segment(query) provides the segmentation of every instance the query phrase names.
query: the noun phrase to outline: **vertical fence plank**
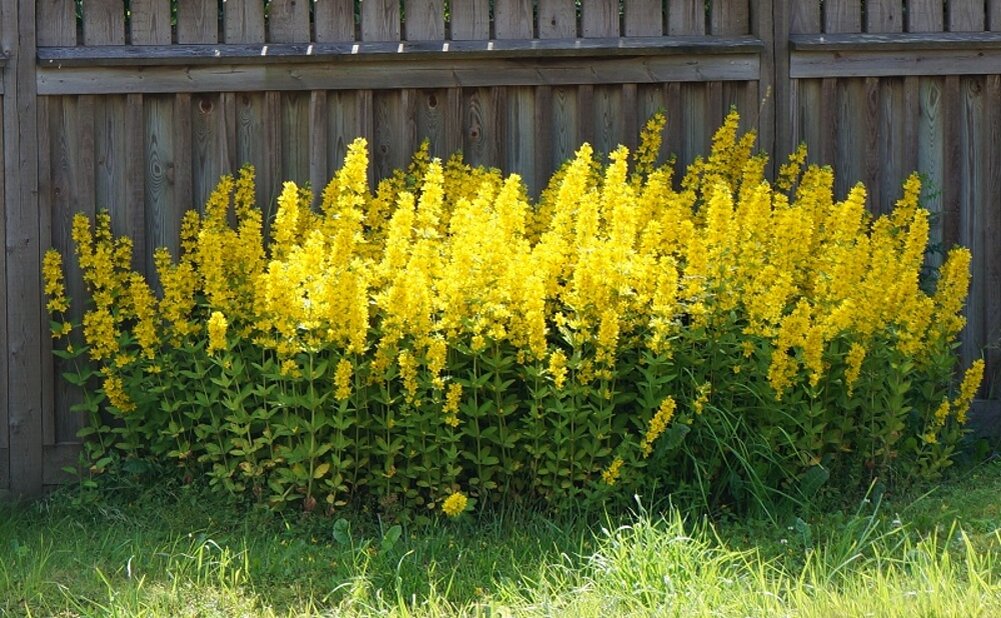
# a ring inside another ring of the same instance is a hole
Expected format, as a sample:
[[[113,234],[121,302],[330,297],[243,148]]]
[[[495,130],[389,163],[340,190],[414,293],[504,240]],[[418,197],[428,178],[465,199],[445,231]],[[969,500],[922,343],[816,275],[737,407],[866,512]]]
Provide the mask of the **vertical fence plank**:
[[[123,180],[126,204],[122,211],[122,228],[126,230],[133,240],[134,251],[132,265],[135,270],[142,271],[145,263],[146,248],[146,235],[144,205],[145,179],[144,120],[144,109],[143,94],[131,94],[126,96],[124,126],[125,167]]]
[[[577,37],[577,18],[574,0],[539,0],[538,13],[538,30],[539,38],[546,39],[573,38]]]
[[[4,5],[0,33],[8,59],[2,75],[4,90],[2,100],[4,132],[2,148],[4,156],[3,209],[2,219],[5,238],[4,257],[0,259],[3,276],[4,297],[0,305],[5,321],[0,338],[6,345],[4,360],[0,362],[5,377],[0,395],[7,399],[0,404],[7,406],[7,419],[10,489],[15,496],[37,495],[43,488],[43,417],[51,415],[51,410],[43,409],[42,384],[41,341],[43,330],[41,292],[39,288],[40,256],[40,222],[38,192],[38,141],[36,79],[36,7],[34,2],[8,2]]]
[[[930,243],[935,246],[941,246],[943,241],[942,235],[943,193],[945,167],[944,154],[944,132],[945,124],[943,116],[943,82],[941,78],[930,78],[922,77],[919,84],[918,145],[917,153],[919,170],[927,179],[923,204],[931,213]],[[937,267],[942,263],[942,252],[932,252],[929,257],[930,266]]]
[[[985,139],[987,127],[984,118],[983,77],[960,77],[960,129],[959,140],[961,156],[960,177],[952,180],[959,185],[959,213],[960,243],[969,248],[974,257],[971,266],[970,290],[965,308],[966,326],[961,335],[963,367],[967,367],[976,359],[981,357],[986,340],[986,278],[984,222],[988,199],[996,200],[997,196],[985,196],[986,169],[989,152],[989,147]]]
[[[982,222],[983,253],[980,259],[984,265],[983,277],[985,298],[983,311],[986,321],[984,353],[987,364],[984,383],[980,392],[984,397],[995,396],[1001,391],[1001,244],[997,239],[1001,238],[1001,201],[997,196],[1001,195],[1001,151],[995,146],[1001,142],[1001,76],[991,75],[986,77],[984,108],[987,114],[986,142],[988,146],[987,177],[984,186],[983,198],[980,205],[983,209]]]
[[[39,47],[50,46],[72,46],[77,44],[77,29],[74,3],[63,0],[37,0],[36,4],[37,18],[37,42]]]
[[[265,36],[264,4],[259,0],[227,0],[224,4],[224,38],[226,43],[251,43],[264,42]]]
[[[660,0],[631,0],[624,4],[624,36],[662,36],[664,28],[664,10]]]
[[[711,23],[711,34],[719,36],[740,35],[750,33],[750,13],[748,0],[712,0],[710,7]]]
[[[42,258],[53,245],[52,227],[53,207],[51,162],[52,160],[49,109],[50,97],[38,97],[37,117],[38,137],[37,141],[38,167],[39,254]],[[43,416],[43,444],[50,444],[55,441],[54,428],[58,411],[55,406],[55,396],[56,376],[63,372],[56,372],[52,340],[45,325],[49,324],[50,316],[43,305],[40,314],[42,329],[40,356],[41,360],[41,408]],[[5,406],[0,406],[0,449],[7,449],[7,427]],[[7,462],[0,462],[0,490],[7,487],[6,471]],[[7,455],[5,451],[0,453],[0,459]],[[0,195],[2,195],[2,181],[0,181]]]
[[[943,4],[941,0],[909,0],[907,11],[907,32],[944,32],[944,15]]]
[[[361,5],[361,32],[363,41],[400,41],[401,28],[400,21],[400,8],[398,0],[365,0]]]
[[[618,0],[584,0],[581,9],[581,33],[584,38],[597,37],[617,37],[620,33],[620,27],[619,4]]]
[[[532,0],[495,0],[494,26],[495,30],[495,37],[499,39],[530,39],[534,37],[533,14],[533,5]]]
[[[216,2],[207,1],[197,2],[182,2],[177,5],[177,40],[179,44],[213,43],[218,42],[218,8]]]
[[[902,0],[868,0],[865,5],[866,9],[866,28],[869,33],[888,33],[901,32],[903,24],[902,15]]]
[[[125,43],[125,33],[124,10],[122,0],[87,0],[83,6],[83,45],[121,45]]]
[[[327,114],[328,104],[326,91],[315,91],[310,93],[309,106],[308,130],[309,148],[309,181],[313,191],[314,199],[314,204],[319,204],[322,192],[331,177],[329,167],[327,147],[327,137],[328,131],[327,122],[328,118]]]
[[[558,169],[562,163],[572,157],[579,146],[578,127],[580,119],[578,115],[577,96],[575,89],[568,87],[554,87],[551,92],[551,102],[552,106],[551,119],[552,134],[550,139],[552,146],[551,154],[552,160],[551,165],[552,169]]]
[[[463,113],[465,130],[463,144],[463,153],[468,163],[475,165],[498,166],[502,160],[501,136],[499,132],[502,127],[501,117],[500,88],[468,88],[463,94]]]
[[[464,0],[460,2],[452,2],[450,6],[450,16],[451,40],[487,40],[490,36],[490,12],[488,0]]]
[[[169,45],[172,39],[171,30],[171,12],[169,0],[131,0],[129,31],[131,45]]]
[[[982,32],[985,28],[985,5],[983,0],[950,0],[948,4],[948,24],[950,32]]]
[[[426,139],[429,143],[431,156],[446,159],[451,153],[448,148],[447,122],[446,117],[448,105],[448,91],[444,89],[434,89],[414,92],[416,114],[415,118],[418,143]]]
[[[348,146],[353,139],[363,134],[358,121],[358,111],[357,106],[358,98],[354,92],[346,91],[332,91],[327,94],[327,156],[328,166],[327,170],[328,178],[332,177],[334,170],[340,168],[344,160]]]
[[[86,166],[93,161],[94,133],[93,99],[89,97],[54,97],[49,99],[49,151],[52,158],[49,164],[53,212],[51,216],[51,239],[53,246],[65,255],[73,255],[74,246],[71,238],[72,218],[78,211],[92,219],[95,212],[93,169]],[[55,442],[57,420],[71,415],[69,408],[83,398],[79,388],[71,386],[64,380],[55,380],[53,402],[55,414],[46,431],[50,440]],[[69,318],[78,324],[82,318],[86,295],[82,275],[76,260],[65,260],[67,295],[76,301],[70,309]],[[60,374],[70,368],[67,364],[56,363],[56,373]],[[82,342],[74,340],[74,345]]]
[[[229,150],[226,112],[222,95],[212,93],[196,94],[191,98],[192,160],[192,181],[193,203],[199,205],[204,205],[222,175],[234,172],[235,162],[231,159]]]
[[[443,0],[407,0],[405,8],[406,19],[404,24],[406,40],[436,41],[445,39],[444,24],[444,7]]]
[[[346,42],[355,40],[356,25],[353,0],[316,0],[314,7],[314,17],[316,38],[317,42]]]
[[[668,34],[672,36],[679,35],[700,35],[705,34],[706,17],[704,0],[676,0],[669,3],[668,10]]]
[[[816,33],[820,31],[821,14],[820,7],[820,3],[815,0],[800,0],[791,3],[790,24],[790,33]]]
[[[987,0],[987,20],[988,30],[996,32],[997,31],[1001,31],[1001,0]]]
[[[175,212],[173,205],[175,200],[174,179],[175,173],[174,150],[174,99],[168,95],[144,98],[145,144],[146,148],[145,159],[146,165],[145,208],[146,234],[147,240],[146,269],[148,273],[155,273],[153,262],[153,249],[163,246],[171,250],[173,255],[177,255],[180,218],[174,216]]]
[[[861,0],[825,0],[824,7],[824,31],[828,33],[858,33],[862,31],[862,21]]]
[[[269,4],[268,24],[268,42],[281,43],[306,42],[310,41],[310,2],[306,0],[271,0]]]
[[[280,146],[281,158],[281,181],[291,180],[302,186],[310,181],[310,97],[308,93],[289,92],[281,94],[280,102],[281,132]]]

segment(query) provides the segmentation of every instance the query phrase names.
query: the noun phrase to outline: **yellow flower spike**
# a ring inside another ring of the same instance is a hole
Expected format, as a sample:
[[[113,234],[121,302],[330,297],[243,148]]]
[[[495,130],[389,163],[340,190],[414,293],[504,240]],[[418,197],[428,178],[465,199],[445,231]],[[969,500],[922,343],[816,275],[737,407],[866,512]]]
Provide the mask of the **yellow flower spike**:
[[[46,308],[50,315],[67,311],[69,307],[69,303],[65,293],[63,267],[61,254],[56,249],[49,249],[44,254],[42,266],[42,273],[44,284],[44,292],[48,299]]]
[[[659,111],[649,118],[641,132],[639,145],[634,154],[634,162],[635,174],[639,177],[649,176],[655,169],[657,160],[660,154],[663,136],[663,132],[667,122],[666,116]]]
[[[845,385],[847,389],[849,398],[853,393],[854,387],[860,376],[862,367],[867,351],[865,347],[859,343],[852,343],[846,356]]]
[[[227,341],[227,335],[228,323],[226,317],[220,311],[214,311],[211,315],[207,323],[208,335],[207,353],[212,354],[217,351],[226,350],[228,346]]]
[[[644,457],[648,457],[652,452],[654,442],[666,429],[673,417],[676,409],[676,401],[671,397],[667,397],[662,402],[658,410],[650,422],[646,434],[643,439],[640,446]]]
[[[103,387],[104,393],[108,400],[109,404],[125,415],[136,410],[136,405],[125,391],[122,378],[116,375],[106,375],[103,382]]]
[[[953,403],[952,406],[955,411],[955,416],[956,420],[959,425],[964,425],[966,421],[968,411],[979,388],[983,380],[985,365],[984,359],[977,359],[971,365],[964,374],[959,390],[959,394]]]
[[[336,367],[334,379],[335,389],[335,397],[340,401],[345,401],[351,397],[352,389],[352,379],[354,371],[354,367],[351,361],[346,358],[341,358]]]
[[[602,471],[602,479],[605,484],[612,486],[616,484],[621,474],[621,468],[625,462],[621,458],[617,457],[612,462],[606,470]]]
[[[468,505],[468,498],[461,492],[453,492],[442,502],[442,512],[446,515],[453,518],[458,516],[464,512]]]
[[[549,364],[547,371],[551,378],[556,389],[561,390],[564,388],[567,375],[567,359],[564,353],[560,349],[550,353]]]

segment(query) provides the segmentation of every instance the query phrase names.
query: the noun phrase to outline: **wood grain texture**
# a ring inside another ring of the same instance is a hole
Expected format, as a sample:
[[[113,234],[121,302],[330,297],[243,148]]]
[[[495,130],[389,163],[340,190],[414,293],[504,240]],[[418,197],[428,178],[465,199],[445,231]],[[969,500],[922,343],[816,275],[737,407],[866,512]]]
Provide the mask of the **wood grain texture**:
[[[503,132],[505,158],[502,162],[505,173],[517,173],[531,188],[537,186],[535,159],[539,137],[535,123],[536,119],[535,108],[535,94],[532,88],[513,88],[506,91],[507,98],[504,104],[505,112]]]
[[[574,0],[538,0],[538,35],[540,39],[561,39],[576,38],[578,30],[577,15]]]
[[[948,27],[951,32],[981,32],[985,30],[985,5],[983,0],[949,0],[948,5]]]
[[[959,204],[959,243],[969,248],[975,257],[971,265],[970,290],[964,310],[967,323],[960,337],[962,343],[961,356],[964,367],[968,367],[975,359],[981,359],[986,342],[986,324],[985,305],[987,294],[986,264],[983,259],[986,250],[983,218],[987,211],[987,199],[997,199],[984,193],[989,149],[987,142],[987,126],[985,119],[984,78],[963,77],[959,81],[959,132],[958,139],[960,151]]]
[[[271,0],[269,4],[268,25],[268,41],[275,43],[309,42],[311,38],[310,29],[310,0]]]
[[[672,36],[683,35],[700,35],[705,33],[705,8],[703,0],[677,0],[669,3],[668,8],[668,34]]]
[[[123,45],[125,41],[125,24],[123,6],[121,0],[88,0],[83,6],[83,45]]]
[[[862,17],[861,2],[857,0],[825,0],[824,9],[824,32],[829,33],[857,33],[862,32]]]
[[[77,43],[77,28],[74,4],[65,0],[36,0],[37,24],[37,46],[71,46]]]
[[[808,0],[804,1],[795,1],[790,3],[790,19],[789,32],[794,34],[805,33],[815,33],[820,31],[821,19],[820,3],[813,1]]]
[[[450,155],[447,116],[449,112],[448,107],[448,89],[429,89],[415,92],[415,105],[416,139],[418,144],[425,140],[429,142],[431,156],[446,160]]]
[[[39,243],[38,247],[40,258],[44,258],[45,253],[52,248],[52,225],[53,211],[51,161],[51,135],[49,98],[42,97],[37,99],[37,127],[38,183]],[[49,444],[55,441],[55,420],[58,415],[58,411],[55,406],[55,388],[57,375],[55,364],[56,359],[52,353],[53,341],[49,334],[48,326],[51,319],[46,307],[42,304],[39,318],[42,326],[42,334],[40,338],[40,349],[41,369],[40,382],[42,386],[40,408],[43,412],[43,443]],[[8,429],[5,406],[0,405],[0,448],[7,448],[8,444],[7,433]],[[4,484],[4,473],[0,470],[0,487]],[[0,196],[2,193],[2,174],[0,174]],[[0,398],[6,399],[6,393],[2,393]],[[0,127],[0,140],[3,132]],[[0,345],[7,343],[0,340]],[[2,465],[9,466],[9,461]]]
[[[1001,73],[1001,50],[995,49],[944,50],[931,49],[922,51],[796,51],[791,54],[789,71],[791,78],[854,77],[878,77],[948,75],[988,75]]]
[[[569,87],[561,87],[551,89],[551,135],[550,140],[552,157],[550,163],[551,169],[557,169],[563,162],[572,158],[582,141],[579,136],[579,125],[582,120],[578,113],[577,100],[577,90]]]
[[[154,273],[152,254],[156,247],[166,247],[177,256],[181,214],[176,207],[175,121],[174,98],[169,96],[144,97],[145,127],[145,175],[146,179],[145,194],[145,215],[147,244],[146,269],[148,273]]]
[[[218,5],[214,2],[202,1],[204,2],[180,2],[177,6],[177,40],[179,44],[196,43],[217,43],[219,38]]]
[[[663,34],[665,22],[665,12],[661,0],[632,0],[624,4],[624,36],[659,36]]]
[[[866,32],[881,33],[901,32],[903,24],[902,2],[898,0],[866,0]]]
[[[327,141],[328,137],[327,115],[328,105],[326,91],[315,91],[309,94],[309,150],[308,154],[309,170],[309,182],[312,188],[314,196],[313,205],[320,205],[323,190],[332,176],[328,159]]]
[[[367,0],[361,3],[361,36],[363,41],[399,41],[401,37],[400,6],[398,0]]]
[[[917,167],[926,179],[926,198],[922,205],[929,210],[932,216],[929,238],[930,245],[941,248],[943,240],[942,234],[943,198],[942,190],[945,185],[944,135],[943,82],[941,78],[919,78],[917,135],[918,139],[917,154],[918,159]],[[942,263],[943,253],[939,250],[929,253],[929,266],[937,267]]]
[[[711,23],[710,33],[719,36],[746,34],[750,33],[750,9],[748,0],[712,0],[710,7]]]
[[[32,496],[41,493],[43,417],[52,411],[42,409],[40,339],[43,334],[41,291],[39,285],[40,257],[38,183],[38,137],[36,94],[36,15],[34,2],[8,3],[4,4],[0,34],[10,58],[3,72],[3,151],[5,160],[3,190],[4,207],[3,220],[5,247],[0,263],[4,293],[0,313],[6,317],[0,338],[6,345],[6,352],[0,364],[0,386],[6,400],[0,404],[7,406],[10,487],[14,496]]]
[[[985,183],[980,207],[984,209],[981,219],[984,252],[982,256],[984,289],[983,313],[985,317],[984,354],[987,363],[984,382],[981,389],[981,396],[989,397],[1001,391],[1001,241],[1001,201],[995,197],[1001,194],[1001,151],[995,146],[1001,142],[1001,76],[994,75],[986,77],[985,84],[986,142],[989,148]],[[1001,422],[996,428],[1001,433]]]
[[[342,166],[348,147],[353,140],[363,134],[359,121],[358,102],[358,96],[353,92],[327,92],[326,96],[327,106],[326,118],[327,134],[326,138],[327,150],[327,176],[332,178],[334,171]]]
[[[229,141],[227,121],[227,112],[224,96],[220,94],[199,94],[191,97],[192,161],[192,199],[195,204],[204,205],[223,174],[234,174],[237,167],[233,159]]]
[[[347,42],[355,40],[356,32],[356,24],[353,0],[316,0],[314,7],[314,17],[316,41],[321,43],[328,42]]]
[[[227,0],[224,4],[224,38],[227,43],[253,43],[265,41],[265,27],[264,4],[258,0]]]
[[[502,138],[500,131],[502,127],[500,97],[502,91],[498,88],[471,88],[463,92],[464,137],[462,150],[466,161],[473,165],[500,166],[502,162],[503,150]]]
[[[416,125],[410,110],[413,99],[412,90],[382,91],[373,93],[372,109],[374,134],[371,143],[371,161],[377,178],[386,178],[396,169],[405,167],[416,147]]]
[[[444,4],[443,0],[407,0],[405,4],[406,18],[404,25],[405,31],[406,40],[440,41],[445,39]]]
[[[171,14],[169,0],[131,0],[130,8],[131,12],[129,24],[129,37],[131,45],[171,45]]]
[[[466,0],[462,2],[452,2],[451,7],[450,23],[451,33],[451,39],[456,41],[467,40],[485,40],[490,38],[490,11],[488,0]]]
[[[532,0],[494,0],[494,37],[498,39],[530,39],[534,37],[534,28],[533,5]]]
[[[907,14],[907,32],[915,33],[928,32],[944,32],[944,13],[942,0],[909,0]]]
[[[584,0],[581,9],[581,33],[584,38],[603,37],[615,37],[620,35],[620,27],[619,4],[618,0]]]
[[[733,54],[717,54],[695,57],[680,55],[652,56],[641,59],[615,56],[598,60],[586,57],[555,58],[457,61],[447,65],[439,61],[388,62],[378,71],[370,64],[345,63],[337,72],[316,63],[275,66],[238,65],[220,70],[210,65],[180,69],[173,67],[86,68],[82,67],[41,69],[37,75],[39,95],[85,94],[258,91],[274,88],[282,90],[431,88],[595,84],[731,81],[748,81],[760,77],[759,57],[754,53]]]
[[[1001,31],[1001,0],[987,0],[986,9],[987,7],[987,28],[989,31],[996,32]]]
[[[283,93],[279,104],[281,119],[280,149],[282,162],[281,169],[282,181],[291,180],[304,187],[311,180],[310,165],[310,146],[311,142],[310,131],[310,93]]]

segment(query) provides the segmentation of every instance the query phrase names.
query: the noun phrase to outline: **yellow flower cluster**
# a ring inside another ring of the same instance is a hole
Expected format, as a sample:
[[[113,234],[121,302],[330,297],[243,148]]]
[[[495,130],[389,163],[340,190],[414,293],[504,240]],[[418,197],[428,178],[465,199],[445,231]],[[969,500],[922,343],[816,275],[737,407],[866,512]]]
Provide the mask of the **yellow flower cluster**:
[[[646,434],[641,443],[641,448],[644,457],[648,457],[652,452],[653,444],[656,440],[666,429],[673,417],[676,409],[676,403],[673,398],[667,397],[662,402],[658,410],[650,422]]]
[[[445,499],[442,504],[442,512],[450,517],[457,517],[465,511],[468,505],[468,498],[461,492],[454,492]]]
[[[62,265],[62,255],[54,249],[50,249],[43,255],[42,272],[44,283],[44,292],[48,299],[46,309],[51,314],[61,313],[67,311],[70,303],[66,297]]]
[[[218,311],[213,311],[207,323],[208,337],[207,351],[209,354],[227,349],[227,337],[228,321],[222,312]]]
[[[616,457],[606,470],[602,471],[602,479],[604,483],[610,486],[615,485],[621,474],[621,469],[624,463],[622,458]]]

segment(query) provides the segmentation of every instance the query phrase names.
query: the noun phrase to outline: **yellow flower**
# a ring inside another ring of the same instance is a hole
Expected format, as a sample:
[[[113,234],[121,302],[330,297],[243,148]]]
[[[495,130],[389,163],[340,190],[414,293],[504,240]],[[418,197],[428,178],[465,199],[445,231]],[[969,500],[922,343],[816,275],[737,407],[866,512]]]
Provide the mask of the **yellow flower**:
[[[967,413],[970,407],[983,379],[985,367],[985,363],[983,359],[977,359],[971,365],[964,374],[960,387],[958,396],[953,404],[956,416],[956,421],[961,425],[965,424]]]
[[[849,397],[852,395],[854,386],[860,376],[862,366],[866,353],[866,348],[858,343],[852,343],[846,357],[845,384],[847,388]]]
[[[345,401],[351,396],[352,388],[353,365],[347,358],[341,358],[336,367],[334,380],[335,384],[335,397],[340,401]]]
[[[564,353],[560,350],[556,350],[550,354],[548,372],[552,379],[556,390],[563,390],[567,375],[567,359]]]
[[[468,503],[467,497],[461,492],[454,492],[446,498],[442,504],[442,509],[443,513],[450,517],[456,517],[466,510]]]
[[[706,404],[708,403],[712,388],[711,382],[707,382],[697,388],[697,396],[692,405],[693,410],[697,416],[702,413]]]
[[[621,458],[615,458],[608,468],[602,472],[602,480],[608,485],[615,485],[620,476],[621,468],[624,462]]]
[[[134,411],[136,407],[135,403],[131,400],[125,391],[123,381],[119,376],[111,375],[106,375],[103,384],[103,389],[110,405],[123,413],[128,413]]]
[[[228,323],[224,315],[218,311],[214,311],[211,315],[208,321],[208,341],[207,352],[210,354],[220,350],[225,350],[227,347],[227,333]]]
[[[297,362],[293,359],[286,359],[281,363],[280,372],[282,376],[295,379],[302,376],[301,370]]]
[[[673,398],[667,397],[662,402],[657,412],[651,420],[646,434],[641,443],[641,447],[644,457],[648,457],[652,452],[652,444],[666,429],[673,417],[676,409],[676,404]]]
[[[44,292],[49,299],[45,309],[52,314],[68,311],[69,303],[65,295],[65,289],[63,281],[62,256],[56,249],[48,249],[43,257],[42,272],[44,283]]]
[[[458,412],[459,407],[461,400],[463,388],[461,384],[454,382],[448,386],[444,408],[444,413],[454,414]]]

